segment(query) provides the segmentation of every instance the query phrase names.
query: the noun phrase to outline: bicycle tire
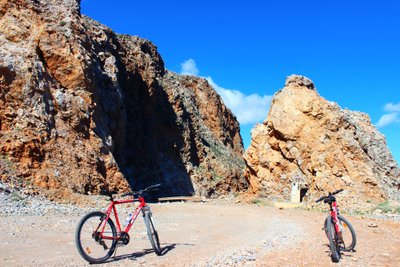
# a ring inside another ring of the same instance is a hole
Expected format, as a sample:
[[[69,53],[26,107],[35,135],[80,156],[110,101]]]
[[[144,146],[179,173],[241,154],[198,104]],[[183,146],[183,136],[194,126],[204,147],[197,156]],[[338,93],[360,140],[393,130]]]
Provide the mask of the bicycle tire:
[[[158,233],[155,228],[154,221],[152,217],[152,214],[149,208],[146,208],[146,210],[144,210],[144,219],[147,230],[147,234],[150,241],[152,247],[155,253],[159,256],[161,255],[161,250],[159,240]]]
[[[329,240],[329,244],[331,252],[331,258],[332,262],[336,262],[336,263],[340,261],[340,248],[338,245],[338,238],[336,233],[334,224],[332,219],[331,216],[328,216],[329,219],[327,221],[327,228],[326,228],[329,236],[328,238]]]
[[[342,216],[340,215],[338,215],[338,217],[341,229],[342,229],[342,234],[345,235],[346,235],[344,228],[348,228],[350,232],[351,236],[351,242],[346,242],[344,244],[340,244],[340,250],[346,252],[353,251],[356,245],[356,240],[357,242],[355,230],[354,229],[350,222]],[[329,217],[331,220],[331,216],[328,216],[325,221],[324,225],[325,233],[328,239],[329,239],[329,235],[327,231],[327,222]],[[347,241],[347,237],[343,237],[343,239]],[[346,245],[349,244],[350,243],[350,245]]]
[[[107,240],[110,246],[107,246],[106,241],[103,240],[102,244],[98,241],[95,240],[94,233],[94,228],[98,228],[99,225],[102,224],[106,215],[105,213],[99,211],[95,211],[88,214],[83,217],[78,224],[75,235],[75,241],[77,249],[79,253],[84,259],[90,263],[94,264],[103,263],[114,253],[117,243],[116,239],[111,240]],[[112,237],[117,237],[117,232],[113,222],[110,217],[106,223],[105,231],[112,233]],[[90,255],[98,251],[101,256],[96,256]],[[100,222],[95,222],[97,221],[96,216]],[[90,227],[87,230],[86,227]],[[103,257],[103,251],[105,254]]]
[[[338,216],[343,237],[343,239],[346,241],[342,244],[340,244],[340,250],[348,252],[349,251],[353,251],[356,245],[356,240],[357,242],[355,230],[354,229],[350,222],[342,216],[340,215],[338,215]],[[346,242],[349,237],[347,231],[344,230],[346,229],[347,227],[350,232],[351,236],[351,242],[347,242]],[[349,244],[350,243],[350,245],[346,245]]]

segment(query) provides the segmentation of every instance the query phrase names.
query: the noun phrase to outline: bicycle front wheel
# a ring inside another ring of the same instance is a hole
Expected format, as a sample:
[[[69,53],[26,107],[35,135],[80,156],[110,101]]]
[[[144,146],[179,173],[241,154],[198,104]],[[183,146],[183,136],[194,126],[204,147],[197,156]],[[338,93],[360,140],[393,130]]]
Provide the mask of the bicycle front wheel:
[[[147,233],[152,247],[155,253],[159,256],[161,255],[161,251],[158,234],[155,227],[154,220],[151,213],[150,208],[146,207],[144,211],[144,219],[147,230]]]
[[[104,262],[114,253],[117,242],[117,232],[114,223],[110,218],[105,222],[106,215],[103,212],[97,211],[88,214],[83,217],[78,224],[75,236],[75,240],[78,251],[83,258],[90,263],[100,263]]]
[[[337,234],[335,230],[335,226],[331,217],[332,216],[328,216],[325,230],[327,233],[329,241],[329,244],[331,252],[331,258],[332,262],[339,262],[340,260],[340,248],[338,244],[338,238]]]

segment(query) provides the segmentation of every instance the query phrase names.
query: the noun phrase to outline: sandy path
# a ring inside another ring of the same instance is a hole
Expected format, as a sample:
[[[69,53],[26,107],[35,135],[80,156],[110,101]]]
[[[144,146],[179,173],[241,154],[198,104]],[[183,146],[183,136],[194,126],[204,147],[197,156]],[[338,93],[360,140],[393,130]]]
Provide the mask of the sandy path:
[[[143,221],[139,218],[133,233],[131,229],[131,242],[126,246],[118,248],[116,256],[103,266],[279,266],[400,266],[400,222],[395,222],[347,216],[355,227],[358,239],[356,252],[345,253],[340,264],[331,264],[326,239],[321,229],[325,217],[323,213],[298,210],[281,210],[274,208],[251,205],[242,205],[203,203],[167,203],[151,205],[164,251],[163,256],[156,256],[150,248],[150,244],[147,238]],[[2,234],[2,242],[0,242],[0,266],[87,266],[86,262],[80,257],[75,247],[74,238],[75,228],[82,214],[76,214],[69,216],[56,214],[43,216],[13,216],[0,218],[0,230]],[[376,224],[374,228],[367,226],[371,223]]]

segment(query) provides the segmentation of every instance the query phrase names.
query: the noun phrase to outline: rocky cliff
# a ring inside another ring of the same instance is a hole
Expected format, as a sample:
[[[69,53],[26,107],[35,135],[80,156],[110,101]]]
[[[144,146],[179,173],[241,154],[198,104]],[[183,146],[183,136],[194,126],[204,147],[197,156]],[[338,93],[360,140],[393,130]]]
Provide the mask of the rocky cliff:
[[[160,195],[189,195],[196,194],[206,196],[220,195],[245,189],[248,183],[243,178],[244,162],[242,158],[243,148],[237,120],[225,106],[212,87],[203,79],[175,74],[165,69],[163,60],[152,43],[139,37],[115,34],[108,28],[80,14],[79,0],[54,0],[40,1],[18,0],[0,0],[0,162],[1,180],[15,186],[22,186],[31,190],[61,195],[67,192],[98,193],[101,188],[125,190],[130,186],[138,188],[157,182],[164,184]]]
[[[319,95],[312,81],[302,76],[293,75],[288,78],[284,87],[274,95],[268,116],[263,123],[255,126],[252,131],[252,139],[251,144],[245,154],[246,166],[246,175],[253,193],[270,198],[290,200],[293,187],[298,186],[302,200],[307,199],[311,200],[325,192],[341,188],[347,189],[343,195],[348,203],[378,201],[385,199],[400,199],[400,170],[387,147],[385,138],[371,123],[369,118],[366,114],[342,109],[335,103],[326,100]]]

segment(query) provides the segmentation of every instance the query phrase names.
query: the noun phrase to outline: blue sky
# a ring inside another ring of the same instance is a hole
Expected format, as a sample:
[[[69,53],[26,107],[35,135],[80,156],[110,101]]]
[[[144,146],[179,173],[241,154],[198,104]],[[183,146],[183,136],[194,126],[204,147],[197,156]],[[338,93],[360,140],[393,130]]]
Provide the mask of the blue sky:
[[[366,0],[362,1],[300,1],[290,0],[276,1],[258,0],[236,1],[201,0],[197,1],[131,1],[82,0],[82,13],[91,17],[108,26],[118,33],[136,35],[151,40],[158,48],[168,69],[176,72],[193,74],[207,78],[222,96],[225,102],[234,112],[241,124],[241,132],[246,148],[250,142],[250,131],[256,122],[261,122],[266,117],[270,98],[278,90],[283,87],[286,77],[292,74],[302,74],[313,80],[320,94],[328,100],[337,102],[341,107],[364,112],[370,115],[372,121],[387,138],[388,145],[397,161],[400,161],[400,1],[391,0],[379,1]]]

